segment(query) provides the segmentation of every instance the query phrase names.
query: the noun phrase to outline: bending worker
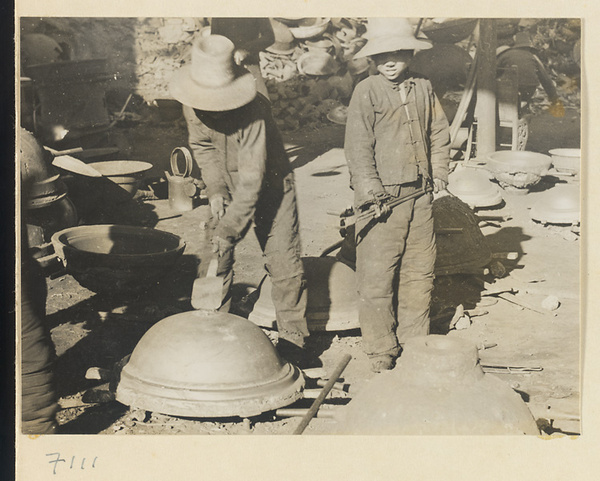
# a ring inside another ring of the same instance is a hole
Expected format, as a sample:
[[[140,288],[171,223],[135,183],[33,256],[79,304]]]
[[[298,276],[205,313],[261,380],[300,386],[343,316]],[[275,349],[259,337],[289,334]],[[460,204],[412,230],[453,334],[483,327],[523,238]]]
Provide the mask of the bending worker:
[[[183,67],[173,75],[170,87],[173,97],[182,103],[188,129],[190,148],[206,182],[212,215],[218,220],[212,241],[214,250],[219,256],[218,275],[224,277],[224,303],[227,304],[233,277],[234,247],[243,238],[252,222],[266,262],[265,266],[272,282],[272,297],[275,308],[279,334],[278,351],[289,361],[300,364],[306,359],[305,340],[309,335],[305,314],[307,297],[300,253],[300,244],[293,172],[267,100],[256,92],[255,80],[250,72],[234,62],[234,44],[224,36],[211,35],[197,39],[192,48],[191,64]]]

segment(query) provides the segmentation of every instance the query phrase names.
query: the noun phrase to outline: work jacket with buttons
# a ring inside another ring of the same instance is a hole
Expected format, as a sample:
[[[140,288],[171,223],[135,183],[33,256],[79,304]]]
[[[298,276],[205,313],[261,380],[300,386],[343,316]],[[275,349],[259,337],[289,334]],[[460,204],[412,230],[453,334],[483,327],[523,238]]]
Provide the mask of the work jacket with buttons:
[[[348,110],[344,148],[351,175],[351,185],[355,193],[355,202],[358,207],[373,199],[373,195],[385,192],[394,193],[398,185],[413,183],[423,177],[426,181],[436,177],[447,182],[450,144],[448,121],[429,81],[424,78],[406,75],[397,82],[390,81],[382,75],[375,75],[366,78],[356,86]],[[400,90],[405,91],[405,102]]]

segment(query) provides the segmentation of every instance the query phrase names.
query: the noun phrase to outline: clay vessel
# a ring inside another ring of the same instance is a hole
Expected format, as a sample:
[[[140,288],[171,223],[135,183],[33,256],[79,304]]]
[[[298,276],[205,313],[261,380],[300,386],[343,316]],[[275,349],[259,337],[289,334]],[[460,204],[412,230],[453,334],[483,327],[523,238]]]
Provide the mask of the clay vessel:
[[[393,370],[379,374],[369,382],[339,414],[336,434],[450,435],[539,434],[535,420],[522,398],[503,381],[489,374],[485,374],[479,364],[477,347],[471,342],[463,339],[433,335],[413,338],[407,341],[397,365]]]

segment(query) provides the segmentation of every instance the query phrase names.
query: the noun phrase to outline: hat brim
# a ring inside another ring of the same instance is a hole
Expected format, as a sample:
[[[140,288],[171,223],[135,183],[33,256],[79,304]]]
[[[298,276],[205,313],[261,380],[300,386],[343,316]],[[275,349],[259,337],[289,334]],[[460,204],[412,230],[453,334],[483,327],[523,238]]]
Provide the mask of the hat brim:
[[[217,88],[208,88],[199,84],[192,79],[190,65],[181,68],[173,74],[169,86],[170,94],[177,100],[183,104],[200,110],[211,111],[225,111],[237,109],[251,102],[255,97],[257,92],[255,79],[250,72],[240,75],[227,85]]]
[[[356,53],[353,58],[356,59],[373,56],[379,54],[403,50],[423,50],[431,48],[432,44],[426,41],[417,40],[416,38],[396,37],[375,37],[377,38],[370,39],[363,48]]]

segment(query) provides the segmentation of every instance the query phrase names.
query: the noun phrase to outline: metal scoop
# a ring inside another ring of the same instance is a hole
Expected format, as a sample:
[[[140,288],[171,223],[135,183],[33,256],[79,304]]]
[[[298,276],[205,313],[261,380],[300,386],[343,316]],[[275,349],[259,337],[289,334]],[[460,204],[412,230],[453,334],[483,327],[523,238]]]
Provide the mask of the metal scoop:
[[[205,277],[195,279],[192,287],[191,302],[193,308],[197,310],[216,310],[221,306],[222,302],[223,278],[217,277],[218,259],[216,253],[210,260],[207,272]]]

